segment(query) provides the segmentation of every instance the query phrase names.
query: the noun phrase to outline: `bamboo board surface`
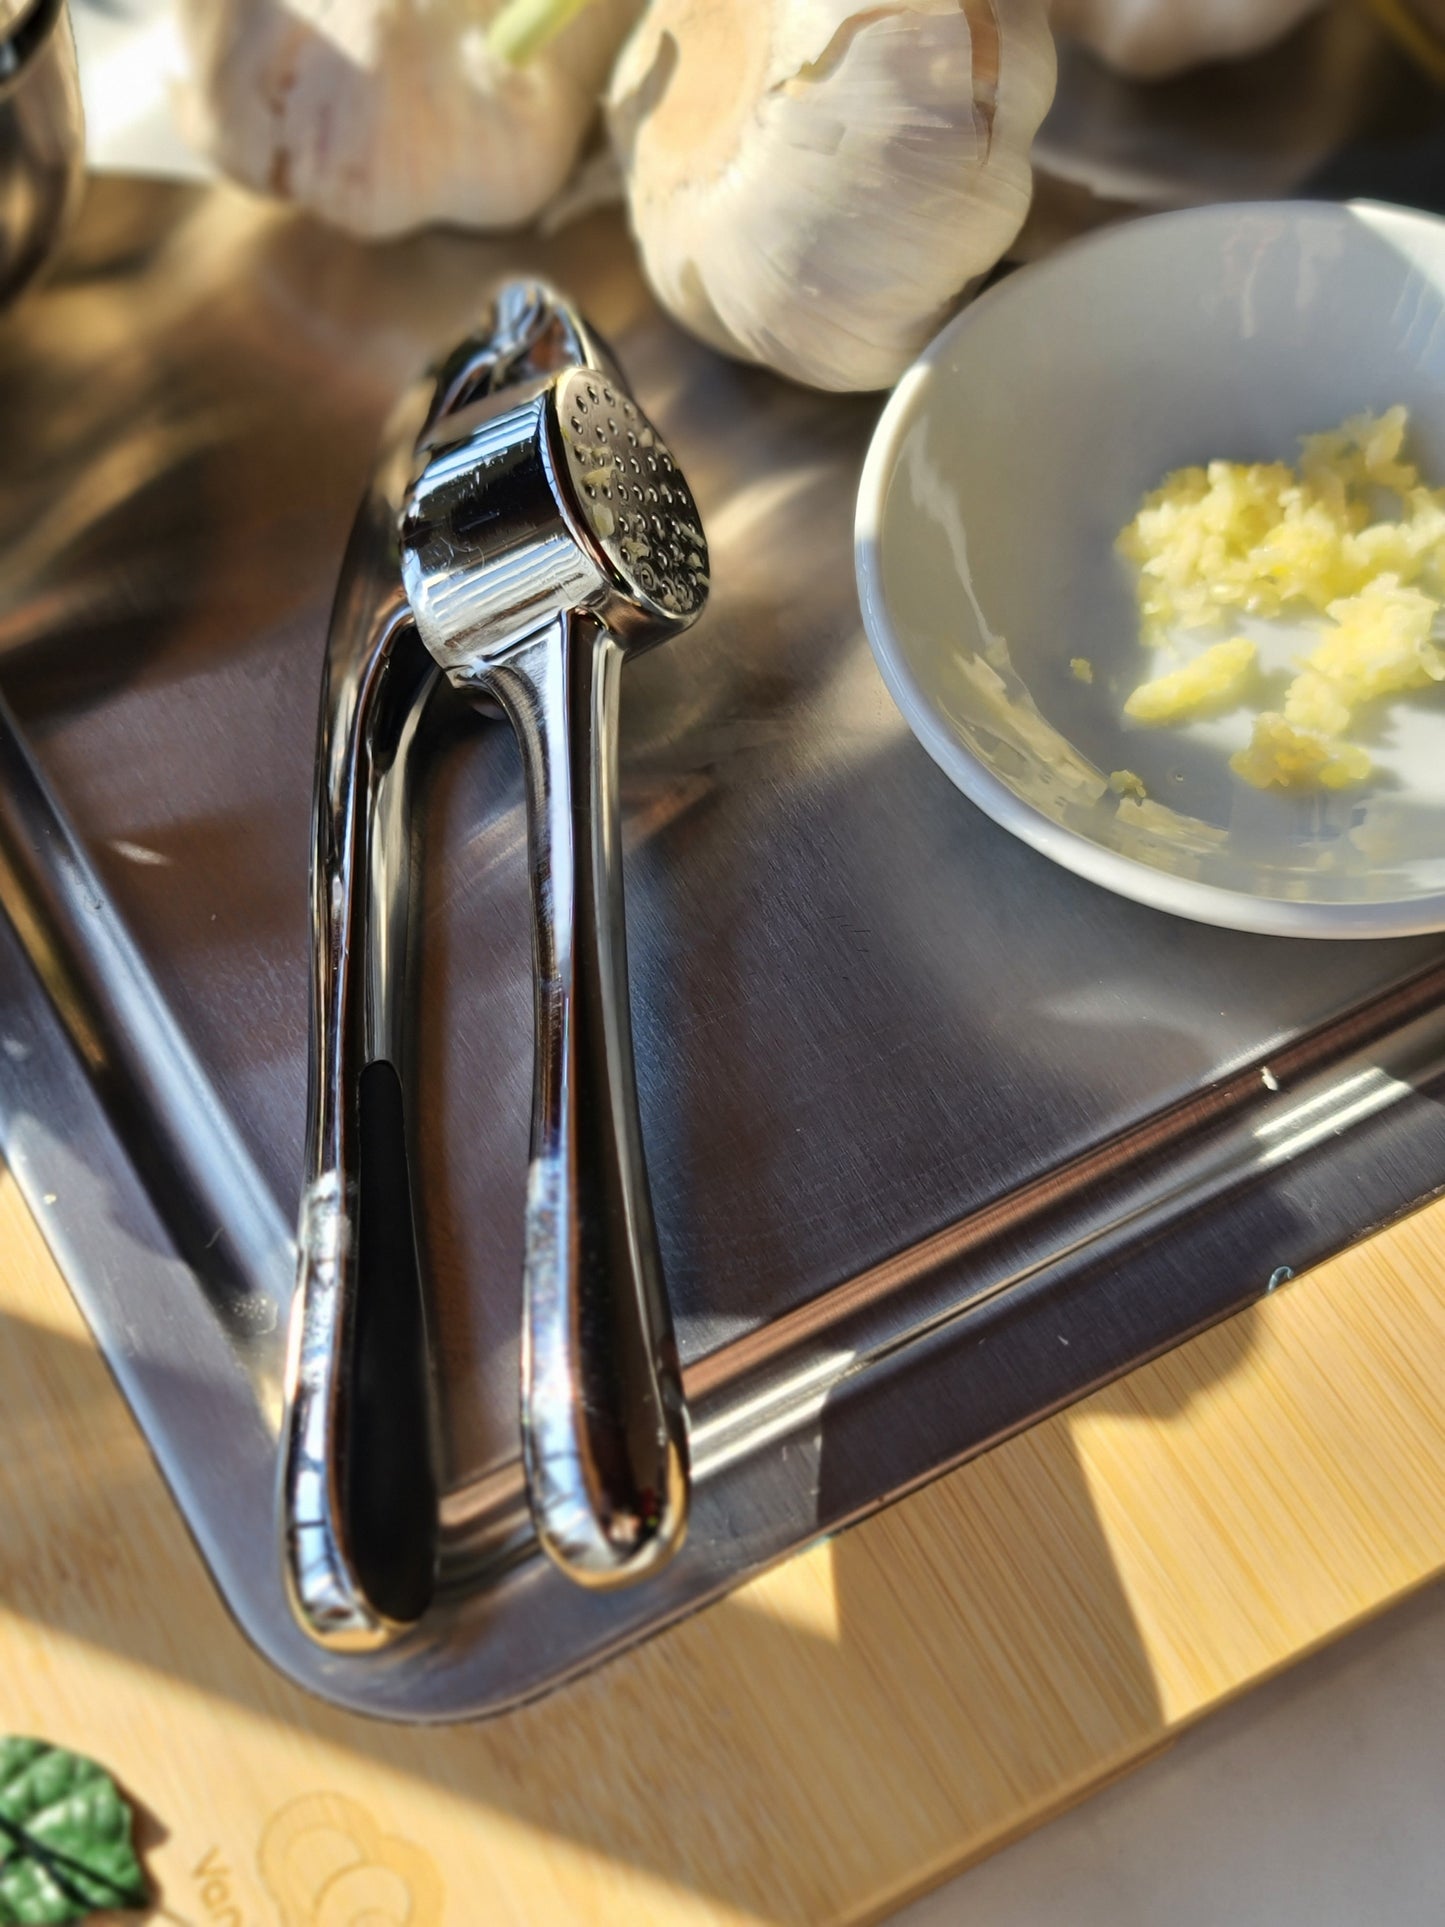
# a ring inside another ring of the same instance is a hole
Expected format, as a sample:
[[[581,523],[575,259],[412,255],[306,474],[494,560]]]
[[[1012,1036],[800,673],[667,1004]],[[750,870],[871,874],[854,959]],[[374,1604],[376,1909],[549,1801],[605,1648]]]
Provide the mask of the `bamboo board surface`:
[[[234,1927],[524,1927],[869,1920],[1139,1761],[1193,1719],[1436,1574],[1445,1563],[1445,1202],[1429,1208],[1271,1298],[545,1701],[494,1723],[432,1731],[390,1728],[327,1709],[288,1685],[254,1654],[228,1618],[24,1203],[0,1174],[0,1731],[34,1733],[98,1756],[143,1809],[141,1843],[169,1919]]]

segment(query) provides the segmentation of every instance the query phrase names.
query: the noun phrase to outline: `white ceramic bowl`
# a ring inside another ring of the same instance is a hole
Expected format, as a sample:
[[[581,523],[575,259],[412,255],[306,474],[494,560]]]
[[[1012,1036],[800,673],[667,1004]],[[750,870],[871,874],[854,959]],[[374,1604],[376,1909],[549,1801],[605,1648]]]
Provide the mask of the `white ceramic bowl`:
[[[1412,446],[1428,482],[1445,484],[1445,221],[1388,207],[1281,202],[1215,206],[1155,217],[1101,231],[1012,276],[963,311],[903,378],[882,416],[862,475],[855,549],[864,621],[883,677],[914,733],[961,790],[1000,823],[1058,862],[1119,893],[1198,920],[1266,933],[1342,937],[1393,936],[1445,928],[1445,691],[1397,702],[1370,724],[1376,775],[1363,789],[1307,796],[1255,792],[1228,771],[1227,754],[1250,733],[1247,714],[1179,731],[1125,724],[1123,699],[1153,667],[1139,643],[1132,574],[1113,546],[1144,494],[1171,469],[1212,458],[1295,461],[1298,436],[1401,401],[1411,410]],[[1100,778],[1119,768],[1139,773],[1154,808],[1125,809]],[[1070,672],[1075,656],[1093,663],[1092,685]]]

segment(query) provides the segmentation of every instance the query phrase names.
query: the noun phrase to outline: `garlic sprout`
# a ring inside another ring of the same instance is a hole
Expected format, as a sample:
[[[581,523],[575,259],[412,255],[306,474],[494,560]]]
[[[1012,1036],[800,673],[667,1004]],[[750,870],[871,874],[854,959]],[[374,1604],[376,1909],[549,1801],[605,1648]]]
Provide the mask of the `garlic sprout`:
[[[1056,29],[1077,39],[1117,69],[1138,78],[1162,78],[1204,62],[1236,58],[1258,52],[1280,38],[1321,5],[1321,0],[1053,0],[1052,17]]]
[[[1030,199],[1029,146],[1054,90],[1054,52],[1043,0],[696,0],[654,0],[614,69],[609,119],[627,178],[631,219],[649,278],[664,306],[713,346],[825,389],[869,389],[891,384],[938,326],[967,284],[995,265],[1021,227]]]
[[[289,198],[335,224],[367,237],[390,236],[438,221],[485,228],[513,227],[531,220],[567,180],[589,127],[615,51],[638,14],[640,0],[592,0],[521,61],[490,45],[488,29],[504,0],[181,0],[181,21],[193,69],[182,108],[192,139],[227,172],[258,191]]]

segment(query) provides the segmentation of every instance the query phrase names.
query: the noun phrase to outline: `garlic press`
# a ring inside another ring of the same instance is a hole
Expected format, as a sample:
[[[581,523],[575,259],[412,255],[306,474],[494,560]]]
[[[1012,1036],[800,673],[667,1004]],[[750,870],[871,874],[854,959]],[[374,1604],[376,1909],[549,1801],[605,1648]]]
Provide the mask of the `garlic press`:
[[[688,1503],[688,1447],[680,1368],[665,1294],[641,1145],[630,1030],[617,785],[619,677],[626,655],[677,634],[698,616],[708,595],[707,550],[695,502],[670,452],[627,390],[607,348],[561,296],[536,282],[504,284],[479,329],[402,399],[390,420],[341,570],[323,678],[313,830],[310,1096],[283,1444],[283,1543],[288,1593],[301,1624],[327,1646],[358,1651],[386,1644],[422,1615],[436,1583],[438,1482],[435,1415],[408,1158],[406,969],[412,801],[425,707],[440,677],[514,727],[521,749],[527,800],[535,983],[534,1090],[522,1298],[521,1438],[530,1503],[540,1545],[570,1578],[591,1588],[626,1584],[657,1568],[681,1542]]]

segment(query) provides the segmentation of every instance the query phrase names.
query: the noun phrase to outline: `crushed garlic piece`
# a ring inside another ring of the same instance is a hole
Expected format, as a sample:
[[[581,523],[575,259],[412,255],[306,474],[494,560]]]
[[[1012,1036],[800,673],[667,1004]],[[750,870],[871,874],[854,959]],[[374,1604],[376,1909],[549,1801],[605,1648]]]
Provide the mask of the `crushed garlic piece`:
[[[1214,644],[1195,659],[1136,688],[1125,703],[1125,714],[1138,721],[1169,726],[1201,715],[1217,713],[1234,706],[1253,677],[1257,663],[1257,646],[1246,638],[1238,637]]]
[[[1349,726],[1356,708],[1380,697],[1421,689],[1445,679],[1445,653],[1430,637],[1441,607],[1433,598],[1387,574],[1376,579],[1357,595],[1329,605],[1333,624],[1323,632],[1323,640],[1301,664],[1301,671],[1286,691],[1283,714],[1290,723],[1326,736],[1340,736]]]
[[[1256,788],[1311,789],[1319,786],[1339,790],[1365,780],[1372,770],[1369,755],[1358,746],[1334,743],[1295,727],[1281,714],[1266,712],[1257,717],[1250,744],[1230,758],[1230,768]]]

